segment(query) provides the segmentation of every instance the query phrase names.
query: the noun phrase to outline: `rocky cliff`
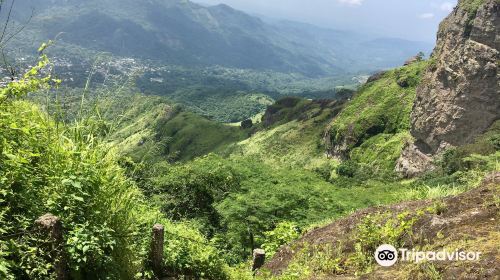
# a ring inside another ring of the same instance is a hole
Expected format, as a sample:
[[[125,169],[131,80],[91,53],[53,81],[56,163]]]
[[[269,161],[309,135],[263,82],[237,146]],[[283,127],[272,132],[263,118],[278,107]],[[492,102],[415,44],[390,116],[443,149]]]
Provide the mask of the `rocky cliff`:
[[[499,119],[500,113],[500,74],[499,70],[500,32],[500,0],[461,0],[451,14],[441,23],[437,37],[437,45],[433,53],[429,67],[424,74],[422,81],[417,89],[416,98],[411,117],[411,133],[416,141],[406,147],[397,163],[396,170],[409,177],[417,175],[432,168],[432,158],[450,146],[459,146],[469,143],[491,126],[493,122]]]

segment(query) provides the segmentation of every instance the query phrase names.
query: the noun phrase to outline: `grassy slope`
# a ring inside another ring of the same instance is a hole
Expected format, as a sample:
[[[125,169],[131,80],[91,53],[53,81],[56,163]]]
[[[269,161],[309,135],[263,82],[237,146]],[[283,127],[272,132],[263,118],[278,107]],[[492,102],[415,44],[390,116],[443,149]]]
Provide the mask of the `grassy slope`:
[[[396,160],[399,156],[405,141],[409,140],[410,114],[415,96],[415,89],[419,82],[421,74],[428,62],[422,61],[387,72],[381,79],[364,85],[338,116],[330,124],[327,135],[328,148],[333,155],[346,159],[350,159],[364,166],[373,168],[375,173],[381,171],[390,173],[394,168]]]
[[[334,111],[341,109],[332,105],[328,108],[322,108],[320,104],[306,100],[302,100],[290,108],[280,108],[274,114],[277,119],[274,124],[258,132],[250,138],[238,143],[232,155],[257,158],[270,165],[286,167],[304,168],[311,170],[324,168],[323,172],[329,171],[335,177],[335,162],[326,158],[323,140],[326,125],[330,127],[326,137],[333,145],[346,143],[344,151],[348,158],[360,165],[372,167],[374,172],[380,171],[391,172],[405,142],[409,139],[410,114],[420,73],[426,66],[426,62],[420,62],[407,67],[403,67],[389,72],[379,80],[363,86],[353,99],[347,103],[340,113],[336,117]],[[409,86],[404,88],[398,85],[398,80],[407,82]]]
[[[235,146],[232,155],[234,157],[241,157],[256,158],[261,160],[266,164],[274,166],[296,168],[304,168],[308,170],[313,170],[321,167],[328,163],[322,143],[322,139],[325,125],[332,119],[335,114],[341,107],[341,103],[333,101],[318,102],[301,99],[296,99],[299,100],[294,106],[285,107],[280,107],[272,114],[268,112],[263,117],[263,119],[270,118],[270,123],[263,123],[264,127],[250,138],[240,142]]]
[[[155,96],[149,96],[120,91],[112,94],[105,89],[97,89],[90,96],[88,92],[83,105],[83,113],[79,114],[81,95],[81,90],[65,90],[61,95],[61,108],[64,113],[63,119],[72,122],[81,115],[86,116],[90,115],[95,122],[102,126],[106,139],[113,148],[122,155],[130,156],[134,161],[139,161],[155,162],[163,160],[174,161],[185,161],[219,150],[228,145],[247,138],[248,132],[237,127],[227,125],[206,119],[170,102],[164,98]],[[44,100],[38,99],[38,103],[45,104]],[[51,111],[55,111],[57,115],[57,109],[52,108]]]
[[[302,225],[317,222],[323,219],[340,217],[355,209],[407,200],[433,198],[457,194],[477,186],[486,173],[492,170],[498,170],[498,142],[498,124],[492,126],[492,130],[477,139],[477,143],[459,149],[441,164],[446,167],[424,178],[409,180],[399,180],[393,172],[395,163],[406,141],[410,140],[409,129],[409,119],[417,85],[422,71],[426,66],[426,62],[420,62],[388,72],[379,80],[363,86],[358,93],[330,123],[329,134],[334,144],[345,144],[347,159],[340,164],[326,158],[317,144],[321,139],[321,128],[325,126],[325,118],[317,123],[309,120],[287,120],[257,134],[238,144],[241,149],[233,154],[233,158],[256,158],[260,161],[279,170],[283,168],[294,174],[286,184],[291,188],[300,184],[291,178],[312,178],[303,187],[309,186],[309,200],[321,197],[330,207],[326,207],[320,211],[321,215],[301,220]],[[266,198],[275,196],[280,193],[288,194],[286,188],[278,186],[266,187],[264,180],[253,184],[252,196],[260,197],[265,204]],[[328,260],[313,259],[305,257],[300,265],[292,268],[284,279],[302,279],[296,269],[306,271],[319,263],[327,266]],[[355,170],[347,176],[338,170],[348,163]],[[282,176],[278,171],[272,171],[271,178]],[[237,196],[233,201],[241,201],[247,194]],[[471,153],[479,153],[483,155],[468,157]],[[308,209],[303,213],[314,213],[314,209]],[[316,170],[315,174],[302,168]],[[242,274],[237,274],[236,278],[244,278]],[[445,168],[454,169],[449,173]],[[300,221],[292,217],[291,221]],[[329,171],[332,176],[325,176]],[[323,178],[329,178],[328,182]]]

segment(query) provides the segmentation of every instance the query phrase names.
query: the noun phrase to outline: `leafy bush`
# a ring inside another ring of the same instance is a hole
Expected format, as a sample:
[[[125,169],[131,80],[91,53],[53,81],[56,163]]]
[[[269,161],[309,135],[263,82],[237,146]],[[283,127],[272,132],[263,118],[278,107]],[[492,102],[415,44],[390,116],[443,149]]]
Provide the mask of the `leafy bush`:
[[[391,244],[397,248],[405,246],[404,239],[412,235],[412,228],[418,219],[418,217],[412,217],[408,212],[404,212],[394,217],[389,213],[386,213],[366,216],[358,225],[355,237],[355,254],[351,256],[349,262],[356,266],[358,271],[363,272],[373,263],[373,259],[372,255],[378,246],[385,244]]]
[[[350,177],[352,178],[353,177],[356,175],[359,168],[359,164],[354,161],[348,160],[347,161],[343,161],[337,168],[337,174],[341,176]]]
[[[168,216],[175,220],[190,219],[200,221],[207,233],[213,235],[215,229],[219,227],[219,221],[220,217],[215,208],[216,203],[220,202],[230,193],[238,192],[240,182],[239,176],[231,166],[220,158],[214,155],[209,155],[182,165],[162,165],[163,167],[157,168],[151,176],[155,176],[149,182],[149,188],[148,192],[151,192],[153,200],[157,201],[162,210]]]
[[[261,247],[266,251],[266,255],[272,257],[277,250],[283,245],[289,244],[291,242],[299,238],[300,236],[300,231],[297,226],[297,225],[291,222],[280,222],[274,230],[268,231],[264,233],[264,241]]]

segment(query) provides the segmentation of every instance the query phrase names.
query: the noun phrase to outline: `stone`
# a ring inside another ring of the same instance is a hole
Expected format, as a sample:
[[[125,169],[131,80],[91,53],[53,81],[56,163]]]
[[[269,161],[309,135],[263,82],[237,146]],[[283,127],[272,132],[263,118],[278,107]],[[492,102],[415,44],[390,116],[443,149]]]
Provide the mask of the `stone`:
[[[409,145],[403,153],[396,168],[406,176],[411,176],[422,173],[433,168],[426,157],[426,164],[422,164],[422,153],[431,158],[441,153],[449,147],[458,146],[470,143],[479,135],[485,132],[494,122],[500,118],[500,73],[497,68],[500,57],[500,3],[495,0],[486,0],[479,8],[473,21],[469,23],[469,11],[459,1],[458,8],[441,23],[438,35],[437,45],[432,56],[435,65],[426,70],[416,93],[416,99],[411,116],[411,134],[415,138],[417,145]],[[467,24],[472,24],[472,29],[468,31]]]
[[[260,268],[264,265],[265,261],[265,251],[262,249],[254,249],[253,252],[253,262],[252,271],[254,271]]]

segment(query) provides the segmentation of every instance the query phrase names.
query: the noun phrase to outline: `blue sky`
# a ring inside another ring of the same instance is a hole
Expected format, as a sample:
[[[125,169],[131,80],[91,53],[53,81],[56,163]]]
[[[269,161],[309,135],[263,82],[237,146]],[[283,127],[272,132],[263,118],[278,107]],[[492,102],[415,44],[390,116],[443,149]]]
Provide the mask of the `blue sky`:
[[[396,37],[421,41],[434,42],[439,22],[448,15],[456,4],[456,0],[193,0],[200,3],[213,4],[225,3],[237,9],[250,13],[276,18],[300,21],[331,28],[350,30],[390,37]]]

